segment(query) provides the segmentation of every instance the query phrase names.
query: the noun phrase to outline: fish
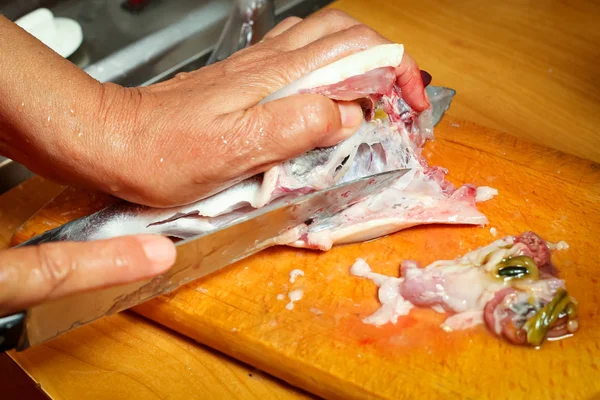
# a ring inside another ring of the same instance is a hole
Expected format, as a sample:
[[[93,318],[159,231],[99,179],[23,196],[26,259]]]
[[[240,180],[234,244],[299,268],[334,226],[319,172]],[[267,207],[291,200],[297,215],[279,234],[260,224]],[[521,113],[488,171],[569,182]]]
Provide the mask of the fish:
[[[374,273],[364,259],[358,259],[350,270],[352,275],[372,280],[379,288],[379,299],[382,305],[375,313],[363,319],[364,323],[378,326],[397,322],[399,317],[406,315],[415,307],[429,307],[441,313],[451,314],[440,327],[447,332],[466,329],[483,324],[494,335],[514,345],[539,346],[548,338],[557,338],[571,335],[578,330],[577,301],[567,292],[565,281],[558,277],[558,271],[551,261],[551,247],[558,249],[565,248],[548,242],[529,230],[517,236],[507,236],[452,260],[440,260],[422,268],[416,261],[408,260],[401,262],[400,277],[392,277]]]
[[[488,220],[476,207],[476,187],[465,185],[457,189],[445,179],[447,170],[440,167],[430,167],[420,153],[424,144],[433,138],[434,110],[438,116],[447,109],[455,92],[450,89],[438,88],[432,93],[436,106],[421,113],[414,112],[403,99],[401,89],[396,85],[395,68],[402,60],[405,48],[400,44],[383,44],[356,53],[313,71],[266,97],[261,104],[288,96],[305,93],[320,93],[334,100],[359,101],[364,113],[364,119],[358,130],[349,138],[334,146],[314,149],[227,188],[214,195],[189,205],[164,209],[157,209],[125,202],[115,204],[83,219],[59,234],[58,240],[96,240],[134,234],[151,233],[182,239],[209,232],[243,217],[246,213],[280,199],[289,199],[363,177],[391,170],[409,168],[410,172],[385,189],[327,220],[304,224],[293,231],[298,234],[279,239],[282,245],[327,250],[336,244],[368,240],[417,225],[434,223],[484,225]]]

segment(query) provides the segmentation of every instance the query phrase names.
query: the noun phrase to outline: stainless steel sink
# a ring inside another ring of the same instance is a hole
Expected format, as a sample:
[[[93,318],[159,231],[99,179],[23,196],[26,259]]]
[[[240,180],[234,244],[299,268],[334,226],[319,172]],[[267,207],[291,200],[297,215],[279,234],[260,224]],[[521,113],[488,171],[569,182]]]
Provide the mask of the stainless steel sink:
[[[143,6],[137,9],[130,6],[141,1],[119,0],[21,0],[0,1],[0,13],[14,20],[38,7],[48,7],[56,16],[73,18],[81,24],[84,36],[84,44],[68,59],[99,81],[118,83],[125,86],[143,86],[168,79],[180,72],[188,72],[202,67],[206,64],[224,26],[232,5],[233,0],[142,0]],[[292,15],[306,17],[334,0],[275,0],[275,22]],[[13,161],[0,156],[0,194],[34,175],[24,167]]]
[[[35,175],[27,169],[22,165],[4,157],[0,156],[0,194],[5,192],[10,189],[19,184],[27,179],[28,179]]]

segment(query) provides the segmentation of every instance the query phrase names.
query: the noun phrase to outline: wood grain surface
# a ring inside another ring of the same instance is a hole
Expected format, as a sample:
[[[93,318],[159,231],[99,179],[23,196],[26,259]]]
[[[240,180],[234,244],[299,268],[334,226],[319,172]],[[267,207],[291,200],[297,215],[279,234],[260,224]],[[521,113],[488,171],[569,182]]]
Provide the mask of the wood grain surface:
[[[596,78],[600,60],[600,4],[597,0],[541,1],[508,0],[504,1],[450,0],[391,1],[387,0],[342,0],[333,5],[375,29],[392,41],[404,43],[407,51],[417,60],[419,66],[432,74],[434,85],[444,85],[457,89],[458,95],[450,111],[451,115],[489,127],[600,163],[600,81]]]
[[[120,313],[57,339],[47,345],[32,349],[22,354],[8,353],[24,370],[19,369],[7,355],[0,355],[0,375],[1,399],[78,399],[152,399],[161,398],[208,399],[267,399],[295,400],[314,398],[301,390],[290,386],[256,369],[145,319],[128,313]],[[0,197],[0,250],[8,247],[14,231],[38,210],[49,202],[65,188],[35,176]],[[109,197],[86,193],[80,197],[77,212],[82,213],[100,204],[101,197],[107,203],[113,200]],[[41,229],[47,229],[62,219],[75,217],[73,210],[68,207],[58,212],[54,221],[48,220]],[[68,194],[72,189],[67,189],[62,195]],[[89,199],[96,199],[95,205]]]
[[[474,124],[447,118],[437,127],[437,139],[425,147],[424,154],[432,165],[447,165],[454,183],[470,182],[497,187],[500,196],[479,206],[491,221],[487,227],[459,227],[439,226],[417,227],[371,242],[338,247],[326,253],[284,248],[268,250],[191,284],[169,295],[154,299],[134,308],[135,312],[222,352],[322,397],[352,399],[366,398],[407,399],[417,397],[431,399],[453,397],[506,399],[524,397],[574,399],[588,398],[600,392],[600,383],[595,378],[600,362],[600,335],[598,277],[596,267],[600,261],[593,238],[600,234],[600,165],[527,142]],[[422,263],[452,258],[495,240],[489,226],[495,227],[499,235],[516,234],[531,229],[551,241],[566,240],[571,248],[555,254],[554,259],[568,288],[580,301],[581,329],[573,338],[547,343],[539,350],[516,347],[498,340],[482,327],[448,334],[439,327],[445,317],[431,310],[415,310],[395,324],[378,328],[363,324],[360,320],[377,310],[376,288],[372,283],[350,276],[348,270],[357,257],[365,258],[377,272],[398,276],[400,261],[413,258]],[[89,198],[73,189],[62,194],[22,226],[15,237],[17,241],[26,239],[55,224],[59,224],[103,206],[97,201],[90,207]],[[279,296],[299,287],[305,296],[289,311]],[[292,285],[289,281],[289,272],[297,267],[306,273]],[[26,352],[15,356],[21,365],[32,365]],[[481,369],[482,360],[493,368]],[[67,336],[82,335],[77,330]],[[62,351],[69,351],[70,346],[61,347]]]
[[[427,0],[418,2],[341,0],[333,5],[370,25],[392,40],[403,43],[423,68],[434,75],[434,84],[456,88],[458,92],[449,114],[596,161],[600,161],[600,138],[597,130],[600,107],[600,87],[595,75],[600,57],[600,30],[595,28],[600,12],[597,1],[490,2]],[[69,334],[53,342],[55,356],[46,358],[47,349],[33,349],[16,358],[53,399],[115,398],[114,386],[118,383],[124,393],[129,393],[140,384],[157,388],[155,397],[190,398],[196,393],[168,379],[158,385],[152,381],[161,379],[158,367],[149,374],[143,360],[136,356],[148,346],[138,340],[124,340],[128,334],[111,340],[112,329],[133,332],[137,326],[139,335],[154,335],[155,347],[164,349],[182,338],[135,316],[117,315],[113,324],[122,328],[91,327],[92,332],[80,330],[82,345],[72,350]],[[587,172],[597,167],[556,152],[521,143],[501,154],[497,142],[508,143],[515,139],[493,133],[491,143],[482,141],[459,121],[459,129],[447,130],[450,136],[429,146],[431,160],[448,167],[455,181],[476,181],[487,177],[471,168],[474,162],[461,161],[454,152],[451,163],[441,159],[440,148],[448,143],[455,148],[476,148],[475,154],[491,154],[510,161],[520,173],[513,183],[522,188],[532,168],[545,184],[559,183],[560,194],[535,196],[544,205],[547,198],[564,200],[556,207],[544,206],[561,216],[559,220],[539,219],[529,200],[523,207],[513,195],[497,198],[512,202],[500,219],[507,218],[503,225],[492,220],[500,233],[509,233],[508,227],[541,226],[541,232],[556,236],[564,229],[572,248],[558,257],[568,267],[575,265],[571,254],[592,248],[583,237],[572,241],[567,235],[577,235],[571,228],[580,224],[594,237],[598,233],[597,208],[569,206],[567,216],[577,207],[586,216],[578,223],[560,219],[566,203],[583,193],[598,193],[597,175]],[[561,399],[562,391],[552,391],[565,381],[579,384],[571,398],[598,398],[598,385],[587,378],[598,368],[593,361],[594,349],[582,349],[579,344],[595,339],[586,322],[580,336],[549,345],[552,352],[563,346],[572,359],[560,358],[547,364],[557,376],[533,385],[537,393]],[[471,238],[470,229],[416,229],[378,241],[393,249],[368,259],[377,270],[393,273],[398,259],[416,256],[407,250],[421,241],[429,254],[419,260],[425,262],[436,254],[429,249],[447,234],[451,245],[438,244],[445,257],[452,257],[469,247],[469,240],[458,246],[452,241],[463,237],[475,241],[492,239],[482,230]],[[57,186],[37,178],[0,197],[0,238],[5,245],[16,227],[61,189]],[[482,368],[499,369],[487,361],[472,372],[459,361],[473,347],[469,344],[454,352],[447,350],[445,362],[454,355],[454,363],[439,366],[427,364],[425,376],[433,376],[429,371],[443,371],[443,376],[429,382],[441,393],[448,393],[453,383],[468,383],[457,378],[450,367],[458,368],[462,374],[480,376]],[[239,370],[238,379],[213,380],[201,374],[195,377],[204,390],[230,398],[252,398],[261,392],[243,382],[248,367]],[[460,397],[482,398],[485,394],[510,393],[515,398],[523,397],[528,383],[519,380],[503,383],[497,379],[482,381]],[[568,282],[588,280],[581,288],[580,301],[589,302],[583,321],[599,317],[592,297],[597,288],[596,275],[574,269],[566,271]],[[199,363],[217,371],[219,366],[236,371],[236,362],[197,346],[191,346]],[[190,288],[174,299],[164,299],[154,305],[157,315],[165,315],[164,309],[184,307],[178,304],[189,298],[204,305],[209,293],[194,292]],[[120,359],[124,370],[147,370],[131,379],[116,379],[120,371],[107,370],[97,357],[101,352],[108,358]],[[355,283],[361,288],[357,295],[362,313],[375,308],[373,288],[366,283]],[[301,396],[266,377],[261,383],[285,398],[297,398]],[[253,331],[247,329],[225,350],[242,359],[256,359],[255,355],[241,354],[236,347]],[[518,364],[539,379],[541,373],[531,366],[540,366],[527,354],[524,360],[517,357]],[[188,351],[166,352],[151,361],[164,364]],[[233,295],[217,284],[221,276],[216,276],[213,290],[227,300]],[[406,237],[409,247],[389,243],[395,236]],[[276,268],[283,286],[288,263]],[[246,266],[270,264],[259,257]],[[362,244],[352,251],[363,254],[370,244]],[[292,345],[286,355],[299,353],[301,346]],[[400,377],[417,379],[418,375],[400,371]],[[88,368],[89,380],[81,379],[81,368]],[[304,316],[306,310],[301,301],[295,311]],[[500,356],[508,356],[506,348],[496,344]],[[373,379],[371,389],[390,377]],[[573,377],[561,376],[563,369],[580,375]],[[324,393],[332,388],[318,385],[314,390]],[[387,354],[381,344],[365,343]],[[315,265],[321,265],[321,258],[312,255]],[[372,360],[356,368],[360,370],[371,365]],[[180,320],[165,322],[181,326]],[[347,254],[338,261],[345,265]],[[330,262],[336,253],[324,257]],[[237,266],[223,273],[231,275]],[[193,332],[197,325],[184,328]],[[357,335],[367,335],[357,328]],[[316,362],[317,371],[324,366]],[[339,273],[348,271],[346,264]],[[123,346],[132,351],[124,354]],[[358,359],[348,365],[357,366]]]

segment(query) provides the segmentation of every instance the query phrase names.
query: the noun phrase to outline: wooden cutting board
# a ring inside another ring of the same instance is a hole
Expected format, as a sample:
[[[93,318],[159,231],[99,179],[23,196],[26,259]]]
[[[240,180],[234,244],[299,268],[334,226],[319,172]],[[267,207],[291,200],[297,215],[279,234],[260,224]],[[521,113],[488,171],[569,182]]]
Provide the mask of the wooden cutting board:
[[[154,299],[135,308],[135,312],[316,394],[330,398],[492,398],[496,399],[531,398],[583,399],[600,397],[600,335],[597,239],[600,229],[600,165],[556,151],[521,141],[512,136],[487,129],[474,124],[446,118],[436,129],[436,140],[426,146],[424,153],[431,165],[442,165],[450,170],[449,178],[456,183],[468,182],[496,187],[500,195],[479,207],[491,219],[488,227],[429,226],[412,228],[372,242],[338,247],[326,253],[283,248],[270,249],[165,296]],[[460,332],[445,333],[438,327],[445,317],[430,310],[414,310],[396,324],[378,328],[362,324],[361,319],[378,309],[377,288],[370,282],[353,277],[347,272],[357,257],[365,258],[376,272],[397,276],[402,259],[415,259],[424,264],[442,258],[452,258],[494,240],[489,227],[495,227],[499,236],[532,230],[552,241],[566,240],[571,248],[555,254],[554,259],[569,290],[580,302],[580,330],[574,337],[544,344],[540,350],[512,346],[496,339],[482,327]],[[109,197],[68,188],[20,228],[12,239],[15,244],[76,217],[91,213],[114,200]],[[291,311],[286,309],[287,299],[279,300],[277,296],[296,288],[304,289],[304,296]],[[302,269],[306,275],[290,284],[289,273],[294,268]]]

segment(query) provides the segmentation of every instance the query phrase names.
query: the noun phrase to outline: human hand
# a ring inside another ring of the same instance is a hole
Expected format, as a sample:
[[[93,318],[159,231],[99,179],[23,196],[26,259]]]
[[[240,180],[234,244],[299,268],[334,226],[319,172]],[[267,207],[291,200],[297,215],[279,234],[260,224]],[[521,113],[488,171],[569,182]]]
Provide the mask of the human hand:
[[[131,282],[158,275],[168,269],[174,263],[176,254],[173,242],[166,237],[150,235],[140,235],[90,242],[61,242],[44,244],[36,246],[17,248],[0,251],[0,316],[19,311],[43,302],[85,291]]]
[[[362,121],[362,113],[358,104],[351,102],[335,102],[321,95],[298,95],[258,105],[263,98],[313,70],[368,47],[389,42],[373,30],[340,12],[331,10],[315,15],[303,21],[298,18],[287,19],[267,34],[265,41],[243,50],[223,61],[188,74],[182,74],[169,81],[137,90],[132,94],[135,112],[120,113],[120,117],[125,123],[123,141],[129,150],[117,153],[113,158],[118,170],[125,172],[113,184],[114,193],[129,200],[154,206],[169,206],[192,202],[314,148],[334,145],[354,133]],[[397,71],[398,81],[410,105],[420,111],[428,107],[419,69],[410,56],[405,55]]]
[[[16,124],[21,133],[7,146],[17,158],[35,172],[64,183],[98,189],[133,202],[158,207],[182,205],[204,198],[253,175],[314,148],[334,145],[354,133],[364,118],[358,103],[334,101],[317,94],[297,95],[262,104],[257,104],[270,94],[314,70],[369,47],[390,42],[374,31],[340,11],[326,10],[304,20],[288,18],[266,35],[264,41],[236,53],[226,60],[190,73],[182,74],[168,81],[142,88],[126,88],[112,84],[91,83],[72,68],[66,73],[68,66],[56,65],[50,70],[39,64],[37,70],[24,74],[22,66],[32,64],[26,57],[14,70],[7,68],[9,77],[36,92],[39,81],[31,82],[31,75],[44,75],[44,84],[52,86],[43,91],[53,113],[29,115],[29,110],[46,109],[35,96],[23,102],[8,93],[0,100],[0,112],[9,115],[9,128]],[[408,104],[418,112],[429,106],[418,66],[406,53],[396,71],[397,81]],[[6,40],[7,53],[20,54],[13,40]],[[0,69],[9,60],[0,60]]]

